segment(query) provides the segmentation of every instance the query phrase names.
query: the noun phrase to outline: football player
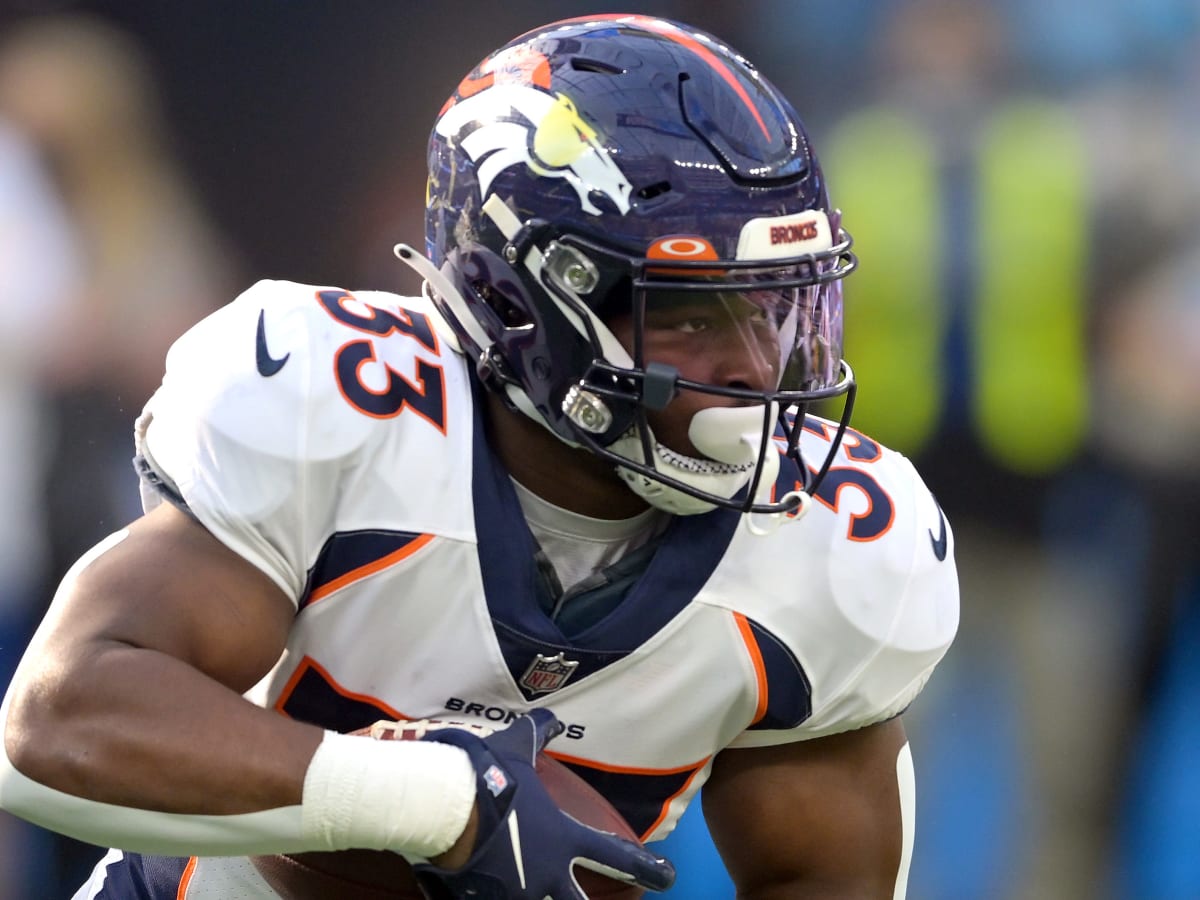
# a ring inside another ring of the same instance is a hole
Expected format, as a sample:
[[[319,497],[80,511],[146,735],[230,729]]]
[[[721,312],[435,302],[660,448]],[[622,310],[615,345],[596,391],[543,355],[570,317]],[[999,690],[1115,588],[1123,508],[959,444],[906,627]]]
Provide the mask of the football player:
[[[579,898],[576,865],[655,891],[670,886],[672,867],[647,849],[575,823],[537,785],[529,760],[544,745],[602,792],[645,842],[663,838],[696,797],[741,897],[903,897],[913,836],[914,782],[902,717],[952,640],[959,612],[952,536],[941,510],[908,461],[848,426],[855,382],[842,353],[842,280],[857,264],[804,126],[781,94],[735,50],[688,25],[636,15],[599,15],[549,24],[511,42],[478,64],[447,101],[430,135],[426,251],[396,250],[426,281],[421,298],[279,281],[258,283],[180,338],[134,431],[146,515],[101,542],[70,570],[6,697],[0,803],[20,816],[83,840],[111,846],[81,897],[274,897],[252,855],[372,848],[404,855],[431,896]],[[347,734],[380,719],[457,718],[495,728],[494,734],[383,743]],[[811,404],[843,396],[839,422],[816,417]]]

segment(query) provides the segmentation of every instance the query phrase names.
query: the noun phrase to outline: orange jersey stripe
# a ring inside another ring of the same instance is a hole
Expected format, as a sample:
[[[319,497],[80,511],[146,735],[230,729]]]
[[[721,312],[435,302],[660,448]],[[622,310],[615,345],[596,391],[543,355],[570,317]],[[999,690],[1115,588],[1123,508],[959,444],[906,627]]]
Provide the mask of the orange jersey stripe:
[[[377,698],[367,694],[349,691],[334,680],[326,669],[309,656],[305,656],[298,665],[279,695],[273,706],[275,710],[286,715],[285,707],[286,702],[305,673],[311,670],[317,671],[331,689],[341,696],[371,705],[380,710],[393,720],[400,721],[407,721],[413,718],[397,710]]]
[[[697,770],[707,764],[710,757],[697,762],[671,768],[651,768],[613,765],[600,763],[586,758],[576,757],[546,749],[546,754],[561,762],[601,771],[623,774],[657,776],[676,774],[693,770]]]
[[[372,562],[350,571],[316,589],[310,594],[308,602],[309,606],[350,584],[383,570],[407,558],[428,544],[434,537],[430,534],[422,534],[404,546],[393,552]]]
[[[191,857],[188,862],[182,874],[177,892],[177,900],[185,900],[188,888],[198,862],[197,857]]]
[[[765,668],[761,652],[748,621],[744,615],[735,613],[734,618],[745,645],[755,671],[758,694],[757,705],[751,725],[761,721],[767,711],[768,701],[768,685]]]
[[[697,762],[672,768],[649,768],[603,764],[590,760],[547,750],[543,752],[561,762],[569,763],[599,771],[622,774],[649,776],[671,775],[686,772],[690,773],[679,789],[664,800],[654,821],[638,836],[643,841],[658,828],[668,815],[671,804],[677,797],[686,792],[699,773],[705,768],[713,757],[707,757]]]
[[[681,788],[665,800],[661,808],[660,814],[652,824],[639,836],[641,840],[645,840],[660,826],[667,816],[671,805],[675,798],[687,791],[692,783],[703,768],[703,765],[694,771]]]

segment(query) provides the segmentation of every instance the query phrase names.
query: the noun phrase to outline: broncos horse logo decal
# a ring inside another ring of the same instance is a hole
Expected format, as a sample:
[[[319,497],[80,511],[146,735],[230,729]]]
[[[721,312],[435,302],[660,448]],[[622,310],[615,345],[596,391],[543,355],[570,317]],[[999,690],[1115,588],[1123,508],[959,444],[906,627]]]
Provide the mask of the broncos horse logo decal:
[[[583,211],[598,216],[602,211],[589,199],[593,190],[607,197],[623,215],[630,209],[631,184],[604,149],[594,128],[583,120],[572,101],[564,94],[554,94],[526,85],[509,83],[490,86],[461,100],[449,108],[437,123],[436,132],[459,146],[476,164],[481,193],[485,199],[497,174],[514,165],[523,164],[539,176],[564,179],[575,190]]]

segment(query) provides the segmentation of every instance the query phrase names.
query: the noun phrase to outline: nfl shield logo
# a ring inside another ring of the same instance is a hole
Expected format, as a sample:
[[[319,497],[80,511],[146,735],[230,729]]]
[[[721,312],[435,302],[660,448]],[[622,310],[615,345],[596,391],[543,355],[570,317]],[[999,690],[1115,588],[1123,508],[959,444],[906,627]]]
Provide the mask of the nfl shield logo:
[[[531,694],[549,693],[557,690],[563,686],[579,665],[579,661],[569,661],[564,658],[564,653],[561,652],[552,658],[538,653],[525,672],[520,680],[520,685]]]
[[[495,765],[491,765],[483,775],[484,782],[490,793],[494,796],[499,796],[509,784],[508,780],[503,770]]]

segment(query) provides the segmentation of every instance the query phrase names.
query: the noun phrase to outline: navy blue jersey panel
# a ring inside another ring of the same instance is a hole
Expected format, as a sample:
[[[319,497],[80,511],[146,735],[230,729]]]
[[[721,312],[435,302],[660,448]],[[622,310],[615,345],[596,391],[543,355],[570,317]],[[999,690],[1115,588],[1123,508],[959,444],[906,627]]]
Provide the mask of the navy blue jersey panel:
[[[750,730],[783,729],[794,728],[808,719],[812,712],[811,683],[799,661],[787,646],[774,635],[753,620],[747,620],[760,652],[766,674],[768,701],[767,708],[762,718],[752,726]]]
[[[188,857],[171,857],[147,856],[131,853],[126,853],[105,867],[103,884],[98,893],[94,895],[95,900],[175,900],[183,874],[189,862]]]
[[[335,533],[328,538],[308,574],[307,582],[299,604],[302,610],[311,600],[312,596],[344,576],[375,563],[404,548],[424,535],[418,533],[369,529],[358,531]]]

